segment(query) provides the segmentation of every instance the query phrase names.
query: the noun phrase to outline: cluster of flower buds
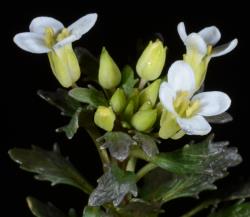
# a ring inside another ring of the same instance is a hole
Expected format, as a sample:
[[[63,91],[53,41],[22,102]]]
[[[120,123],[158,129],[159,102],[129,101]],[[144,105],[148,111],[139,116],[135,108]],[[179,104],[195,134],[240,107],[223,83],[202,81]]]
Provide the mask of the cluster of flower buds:
[[[141,132],[153,133],[163,139],[180,139],[184,134],[193,135],[206,135],[212,130],[206,118],[207,117],[219,115],[226,111],[230,106],[231,100],[225,93],[217,91],[203,92],[199,92],[204,82],[209,62],[211,58],[223,55],[233,50],[236,46],[238,41],[235,39],[228,43],[217,47],[213,47],[221,39],[221,34],[217,27],[213,26],[202,29],[200,32],[187,35],[183,21],[177,27],[179,35],[186,47],[186,52],[183,56],[183,60],[179,60],[173,63],[168,70],[166,81],[160,77],[163,71],[165,63],[167,49],[160,40],[151,41],[142,53],[137,62],[136,69],[140,81],[137,83],[134,77],[135,76],[132,68],[127,66],[121,71],[113,59],[104,47],[101,51],[98,77],[99,85],[102,87],[109,102],[109,106],[100,106],[95,110],[94,120],[95,124],[106,131],[134,129]],[[68,88],[74,85],[79,78],[81,73],[78,61],[72,47],[72,42],[77,40],[94,26],[97,18],[97,14],[88,14],[71,25],[66,29],[61,22],[49,17],[39,17],[34,19],[30,25],[30,32],[17,34],[14,38],[15,43],[21,48],[32,53],[48,53],[49,59],[53,73],[62,86]],[[123,78],[125,73],[133,77],[129,84],[124,85]],[[131,91],[126,90],[128,85]]]

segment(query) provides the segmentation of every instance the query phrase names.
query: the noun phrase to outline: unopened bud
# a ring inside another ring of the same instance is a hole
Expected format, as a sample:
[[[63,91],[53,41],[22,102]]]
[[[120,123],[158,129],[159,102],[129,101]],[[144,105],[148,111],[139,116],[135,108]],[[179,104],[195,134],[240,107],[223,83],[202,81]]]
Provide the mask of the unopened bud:
[[[116,117],[112,109],[112,108],[107,107],[103,106],[99,106],[96,111],[94,117],[94,121],[97,126],[107,131],[112,131]]]
[[[124,109],[126,105],[126,97],[124,91],[122,89],[118,88],[115,92],[111,98],[110,103],[114,112],[118,114],[122,112]]]

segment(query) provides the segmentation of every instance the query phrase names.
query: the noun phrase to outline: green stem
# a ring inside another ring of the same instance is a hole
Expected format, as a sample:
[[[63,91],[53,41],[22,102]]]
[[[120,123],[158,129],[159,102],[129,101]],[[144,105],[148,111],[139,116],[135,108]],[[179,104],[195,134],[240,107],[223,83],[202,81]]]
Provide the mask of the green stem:
[[[157,167],[158,166],[152,163],[149,163],[147,164],[138,171],[136,175],[136,180],[137,182],[149,172],[151,171]]]
[[[137,158],[144,160],[148,162],[150,161],[150,159],[145,153],[145,152],[140,149],[133,149],[132,151],[131,149],[130,155]]]
[[[189,217],[193,216],[204,209],[205,209],[212,205],[217,203],[219,201],[215,200],[209,200],[202,202],[202,203],[191,210],[185,214],[180,217]]]
[[[106,172],[106,167],[109,163],[110,165],[110,160],[108,154],[106,150],[101,148],[99,144],[96,140],[101,137],[98,131],[96,130],[98,129],[92,128],[88,128],[90,129],[86,129],[86,130],[92,139],[95,144],[99,154],[100,158],[102,162],[104,172],[105,170]]]
[[[142,79],[141,79],[139,83],[139,87],[138,87],[141,91],[143,89],[147,82],[146,80]]]

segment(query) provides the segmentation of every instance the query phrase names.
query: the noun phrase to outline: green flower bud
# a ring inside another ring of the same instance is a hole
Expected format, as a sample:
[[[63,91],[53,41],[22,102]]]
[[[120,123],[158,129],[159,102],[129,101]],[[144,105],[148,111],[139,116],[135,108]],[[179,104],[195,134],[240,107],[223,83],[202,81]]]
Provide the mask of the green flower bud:
[[[149,101],[145,102],[139,109],[141,111],[145,110],[149,110],[153,108],[151,102]]]
[[[116,117],[112,109],[104,106],[99,106],[96,111],[94,117],[94,121],[97,126],[107,131],[112,131]]]
[[[143,80],[150,81],[157,79],[160,75],[163,69],[165,63],[167,47],[164,47],[162,42],[158,39],[154,42],[150,41],[149,45],[146,47],[139,59],[136,66],[136,70],[138,74]]]
[[[119,84],[121,80],[121,73],[118,67],[114,61],[105,48],[106,47],[103,47],[100,59],[99,74],[98,73],[99,84],[105,89],[112,89],[119,85]]]
[[[124,109],[126,105],[126,97],[124,91],[122,89],[118,88],[115,92],[111,98],[110,103],[114,112],[118,113],[117,114],[121,113]]]
[[[165,112],[164,110],[161,117],[160,124],[159,137],[163,139],[167,139],[172,137],[176,135],[176,134],[180,129],[180,128],[176,120],[176,116],[171,113],[165,110]]]
[[[157,100],[159,93],[159,88],[161,83],[161,79],[159,79],[155,81],[142,91],[140,94],[139,100],[140,104],[141,105],[148,101],[150,101],[152,105],[153,106],[154,106]]]
[[[80,77],[81,73],[78,61],[71,44],[69,44],[62,47],[52,51],[48,53],[48,55],[50,63],[53,73],[54,74],[56,78],[63,87],[68,88],[72,86]]]
[[[148,110],[141,110],[134,114],[131,120],[131,123],[132,125],[136,130],[144,132],[150,130],[153,126],[157,118],[157,113],[156,109],[152,110],[152,109]]]
[[[123,113],[123,119],[127,121],[131,121],[130,120],[134,113],[135,109],[135,104],[133,99],[131,99],[128,103]]]

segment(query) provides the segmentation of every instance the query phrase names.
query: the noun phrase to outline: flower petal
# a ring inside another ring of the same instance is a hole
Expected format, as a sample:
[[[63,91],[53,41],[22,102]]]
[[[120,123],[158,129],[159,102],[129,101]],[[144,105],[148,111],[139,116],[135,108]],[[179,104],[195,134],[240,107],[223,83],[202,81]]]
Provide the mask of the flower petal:
[[[185,42],[185,44],[187,48],[187,50],[195,51],[201,54],[202,55],[206,55],[207,53],[207,45],[203,38],[198,34],[196,33],[191,33],[191,34],[187,36],[187,38]]]
[[[229,108],[231,104],[231,100],[228,95],[222,92],[218,91],[213,91],[209,92],[203,92],[196,95],[192,98],[192,101],[197,100],[199,100],[201,106],[199,111],[198,114],[204,116],[213,116],[218,115],[224,112]]]
[[[33,32],[41,34],[44,34],[44,31],[46,27],[49,27],[53,29],[55,34],[56,34],[65,27],[64,26],[60,21],[59,21],[53,18],[49,17],[38,17],[33,19],[29,27],[30,31]]]
[[[174,114],[176,113],[173,105],[173,102],[175,98],[176,94],[175,92],[169,84],[170,83],[164,82],[163,82],[160,87],[159,93],[159,97],[161,102],[166,109],[170,112],[174,113]]]
[[[226,44],[219,46],[215,47],[212,52],[211,57],[216,57],[224,55],[230,52],[237,46],[238,42],[238,41],[239,40],[235,39],[230,42]]]
[[[68,29],[71,33],[71,34],[75,35],[77,39],[76,40],[80,39],[82,35],[88,32],[95,24],[97,19],[97,15],[96,13],[92,13],[84,16],[68,27]]]
[[[211,127],[204,117],[200,116],[201,115],[197,115],[190,118],[186,118],[188,119],[177,117],[177,121],[180,126],[182,130],[186,132],[186,134],[191,135],[204,135],[208,134],[211,130]]]
[[[189,64],[188,64],[183,61],[175,61],[170,67],[168,73],[168,82],[175,91],[175,92],[180,91],[187,91],[191,94],[192,94],[195,88],[195,80],[194,73],[192,69]]]
[[[187,35],[184,22],[180,22],[177,26],[177,30],[180,37],[183,42],[185,43],[186,39],[187,39]]]
[[[22,49],[29,52],[38,54],[47,53],[51,51],[46,45],[45,46],[44,40],[42,35],[35,33],[28,32],[24,33],[20,33],[16,35],[15,35],[14,39],[13,39],[17,46],[18,46]]]
[[[66,38],[60,41],[53,46],[53,47],[55,50],[60,48],[77,40],[78,40],[76,36],[75,35],[71,35]]]
[[[207,44],[208,45],[214,45],[220,40],[221,36],[221,34],[219,30],[216,26],[209,26],[211,27],[207,27],[203,29],[198,33],[203,39]]]

